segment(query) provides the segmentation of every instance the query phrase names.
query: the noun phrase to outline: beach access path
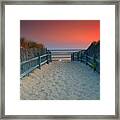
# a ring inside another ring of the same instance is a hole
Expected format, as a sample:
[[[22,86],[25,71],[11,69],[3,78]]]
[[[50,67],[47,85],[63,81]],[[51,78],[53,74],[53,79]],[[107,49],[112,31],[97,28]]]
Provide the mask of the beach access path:
[[[54,61],[50,63],[42,66],[41,69],[36,69],[31,73],[20,80],[20,99],[23,100],[99,100],[100,98],[100,74],[97,74],[99,73],[93,71],[93,69],[83,63],[82,63],[79,61],[72,61],[74,62],[68,61]]]

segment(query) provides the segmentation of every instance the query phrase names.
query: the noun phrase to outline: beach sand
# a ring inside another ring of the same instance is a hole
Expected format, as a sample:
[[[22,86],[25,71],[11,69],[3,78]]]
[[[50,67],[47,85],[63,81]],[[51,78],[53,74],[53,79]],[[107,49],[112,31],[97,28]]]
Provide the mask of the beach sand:
[[[99,100],[100,98],[100,75],[96,72],[93,71],[93,69],[86,65],[78,61],[70,62],[72,61],[53,61],[52,63],[43,65],[41,68],[41,71],[40,69],[36,69],[31,73],[27,76],[21,79],[20,82],[20,99],[23,100]]]

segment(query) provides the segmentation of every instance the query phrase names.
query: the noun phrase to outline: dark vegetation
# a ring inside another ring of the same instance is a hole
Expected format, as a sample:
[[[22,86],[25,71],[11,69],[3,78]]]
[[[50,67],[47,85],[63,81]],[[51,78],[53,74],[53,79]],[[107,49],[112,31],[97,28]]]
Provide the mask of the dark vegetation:
[[[28,49],[33,48],[41,48],[41,49],[45,48],[43,44],[34,42],[32,41],[30,41],[24,38],[21,38],[20,41],[20,47]]]
[[[87,54],[89,56],[94,57],[98,59],[100,59],[100,41],[96,42],[92,42],[90,45],[87,49],[86,51],[85,49],[85,54]]]
[[[24,38],[21,38],[20,41],[20,58],[21,62],[27,60],[31,59],[32,58],[37,57],[37,56],[45,54],[47,51],[47,50],[43,44],[31,41],[28,40]]]

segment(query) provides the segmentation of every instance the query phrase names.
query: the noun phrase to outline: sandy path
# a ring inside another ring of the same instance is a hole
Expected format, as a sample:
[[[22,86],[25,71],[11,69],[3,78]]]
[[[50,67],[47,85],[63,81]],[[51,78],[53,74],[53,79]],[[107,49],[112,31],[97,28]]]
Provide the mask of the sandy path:
[[[21,95],[21,99],[28,100],[88,100],[93,99],[91,100],[101,99],[99,98],[100,94],[100,84],[99,77],[100,77],[98,73],[94,72],[93,71],[90,67],[85,65],[85,64],[79,62],[57,61],[55,62],[53,62],[48,65],[47,64],[42,66],[41,70],[37,69],[30,73],[29,77],[24,77],[20,82]]]

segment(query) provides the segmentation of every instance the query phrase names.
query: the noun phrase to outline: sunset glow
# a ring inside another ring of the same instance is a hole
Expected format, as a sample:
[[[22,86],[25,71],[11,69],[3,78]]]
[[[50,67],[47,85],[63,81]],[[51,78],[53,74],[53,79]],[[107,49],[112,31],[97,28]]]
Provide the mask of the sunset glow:
[[[23,37],[29,40],[36,41],[43,44],[48,48],[51,49],[58,48],[77,48],[81,49],[83,48],[87,48],[88,46],[91,42],[100,40],[100,21],[98,20],[21,20],[20,23],[20,37]]]

